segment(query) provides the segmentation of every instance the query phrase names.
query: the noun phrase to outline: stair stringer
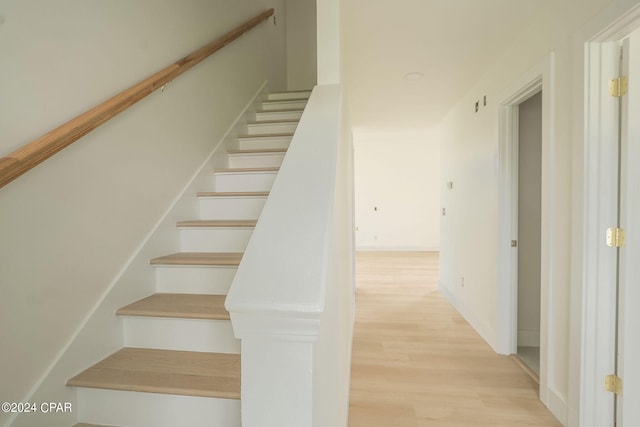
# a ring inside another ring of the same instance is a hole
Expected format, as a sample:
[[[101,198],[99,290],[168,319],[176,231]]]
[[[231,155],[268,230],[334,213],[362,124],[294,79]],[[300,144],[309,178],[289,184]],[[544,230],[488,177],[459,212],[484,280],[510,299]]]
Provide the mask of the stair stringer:
[[[176,222],[181,219],[198,216],[198,201],[192,196],[210,180],[211,170],[222,166],[221,162],[226,162],[226,149],[239,134],[246,132],[246,122],[255,116],[255,110],[264,96],[268,84],[266,80],[257,90],[221,138],[216,142],[207,158],[195,171],[146,236],[123,263],[122,267],[53,362],[25,398],[23,402],[70,402],[72,410],[55,414],[43,412],[16,414],[7,421],[6,427],[32,427],[36,425],[46,425],[50,427],[67,427],[77,422],[77,391],[65,385],[68,379],[77,374],[79,366],[90,366],[122,347],[124,342],[123,319],[115,315],[117,309],[133,301],[145,297],[156,290],[156,278],[154,269],[149,267],[149,260],[163,254],[173,251],[180,243]]]

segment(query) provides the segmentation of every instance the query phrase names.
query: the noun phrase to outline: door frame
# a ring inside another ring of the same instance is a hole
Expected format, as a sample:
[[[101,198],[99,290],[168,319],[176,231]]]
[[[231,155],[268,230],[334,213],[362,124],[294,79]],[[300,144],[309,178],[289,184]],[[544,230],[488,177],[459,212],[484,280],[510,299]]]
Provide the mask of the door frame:
[[[550,401],[548,367],[551,359],[548,346],[550,328],[553,320],[549,316],[551,312],[553,279],[552,271],[556,250],[554,232],[554,215],[555,195],[554,188],[555,164],[554,119],[555,93],[554,77],[555,67],[555,57],[553,51],[511,85],[503,94],[499,103],[499,143],[498,148],[499,172],[498,254],[497,330],[496,348],[499,354],[515,354],[517,350],[517,251],[511,247],[511,241],[517,239],[518,199],[518,105],[537,93],[542,91],[541,226],[541,314],[540,337],[540,386],[539,393],[541,401],[549,407]]]
[[[616,202],[612,188],[617,188],[617,162],[617,144],[606,144],[617,138],[618,130],[617,115],[618,99],[609,96],[606,82],[617,75],[617,64],[619,56],[619,41],[640,27],[640,5],[636,5],[621,15],[619,10],[609,9],[594,26],[583,33],[576,48],[583,51],[583,77],[579,80],[583,85],[584,122],[576,120],[577,135],[583,132],[583,137],[577,141],[584,149],[583,189],[584,193],[583,213],[580,323],[581,327],[579,425],[585,427],[613,426],[614,409],[613,394],[605,391],[603,385],[604,376],[613,372],[615,354],[615,340],[614,325],[617,314],[612,308],[616,300],[615,287],[601,285],[614,278],[616,257],[614,249],[606,247],[604,230],[616,224]]]

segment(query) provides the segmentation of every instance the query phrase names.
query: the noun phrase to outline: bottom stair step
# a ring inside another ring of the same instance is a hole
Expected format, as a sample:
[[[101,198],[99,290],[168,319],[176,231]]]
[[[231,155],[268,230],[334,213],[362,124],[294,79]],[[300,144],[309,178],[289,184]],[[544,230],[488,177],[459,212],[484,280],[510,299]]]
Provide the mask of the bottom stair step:
[[[234,399],[240,399],[240,355],[166,350],[124,348],[66,382],[69,386],[128,391]]]
[[[230,316],[224,305],[226,297],[225,295],[185,294],[157,293],[128,305],[116,311],[116,315],[127,316],[166,317],[200,319],[219,320],[229,320]]]
[[[234,399],[222,399],[139,392],[135,393],[122,391],[83,388],[78,390],[78,407],[77,416],[82,422],[100,426],[141,427],[198,427],[209,426],[232,427],[241,427],[241,415],[240,400]]]

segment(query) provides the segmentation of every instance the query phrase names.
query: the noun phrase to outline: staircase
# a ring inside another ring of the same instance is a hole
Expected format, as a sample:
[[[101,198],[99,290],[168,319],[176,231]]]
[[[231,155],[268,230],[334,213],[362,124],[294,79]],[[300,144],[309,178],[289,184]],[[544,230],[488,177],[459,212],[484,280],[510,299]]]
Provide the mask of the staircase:
[[[212,171],[208,189],[197,194],[199,205],[199,218],[177,222],[180,233],[180,252],[153,259],[150,263],[156,274],[156,293],[119,309],[116,314],[124,320],[124,348],[68,380],[67,386],[77,387],[78,427],[102,425],[125,427],[223,426],[228,427],[240,426],[240,343],[233,335],[229,314],[224,307],[225,298],[296,127],[310,93],[303,91],[270,94],[256,111],[254,120],[246,123],[247,132],[227,148],[227,168]]]

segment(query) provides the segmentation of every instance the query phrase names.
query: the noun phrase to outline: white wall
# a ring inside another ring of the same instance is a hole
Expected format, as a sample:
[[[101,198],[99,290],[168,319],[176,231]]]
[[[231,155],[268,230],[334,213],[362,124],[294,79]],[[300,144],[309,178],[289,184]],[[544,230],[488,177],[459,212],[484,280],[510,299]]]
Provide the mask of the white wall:
[[[91,312],[116,283],[138,294],[151,286],[150,268],[135,268],[123,278],[119,276],[142,242],[266,79],[276,90],[285,88],[284,25],[276,27],[269,23],[261,26],[135,106],[0,191],[0,340],[3,348],[0,358],[0,401],[23,401],[29,398],[65,350]],[[269,7],[276,6],[279,22],[285,21],[281,0],[235,2],[231,0],[150,1],[89,3],[77,0],[23,0],[0,2],[0,76],[0,135],[0,155],[5,155],[61,123],[180,58]],[[85,338],[94,345],[83,350],[93,359],[119,342],[121,332],[115,319],[113,326]],[[61,383],[49,389],[46,383],[37,396],[55,401],[73,398]],[[148,258],[162,253],[144,253],[132,261],[146,267]],[[0,413],[0,426],[8,417]],[[52,417],[47,425],[57,425]]]
[[[544,217],[553,233],[551,246],[543,247],[543,258],[552,256],[544,280],[548,280],[550,305],[549,346],[554,352],[549,364],[548,404],[556,416],[566,424],[568,417],[568,402],[578,390],[569,387],[570,375],[578,375],[573,368],[580,361],[570,358],[570,310],[572,256],[580,256],[571,252],[572,223],[580,220],[582,206],[572,206],[572,156],[582,154],[572,152],[572,128],[574,115],[580,116],[580,111],[573,111],[573,67],[582,67],[582,63],[574,64],[573,34],[610,1],[606,0],[556,2],[519,35],[514,35],[513,44],[492,67],[477,71],[484,76],[451,111],[442,124],[442,182],[454,181],[454,190],[443,191],[442,203],[449,213],[442,224],[442,234],[448,236],[441,246],[441,284],[443,289],[460,308],[470,322],[495,346],[496,326],[497,279],[496,275],[498,237],[498,108],[496,101],[512,83],[543,59],[551,51],[555,52],[556,64],[554,82],[556,88],[554,141],[547,156],[550,168],[543,172],[543,208],[548,214]],[[490,103],[476,114],[473,108],[476,99],[486,94]]]
[[[316,0],[286,0],[287,28],[287,90],[311,89],[317,83],[317,37],[316,14]]]
[[[395,133],[354,133],[355,161],[355,181],[356,240],[357,250],[438,250],[440,246],[440,143],[437,131],[413,133],[399,130]]]
[[[343,64],[342,57],[342,34],[341,30],[342,14],[342,2],[339,0],[316,0],[317,48],[317,74],[318,84],[326,85],[337,84],[341,82],[343,72],[342,68]]]

